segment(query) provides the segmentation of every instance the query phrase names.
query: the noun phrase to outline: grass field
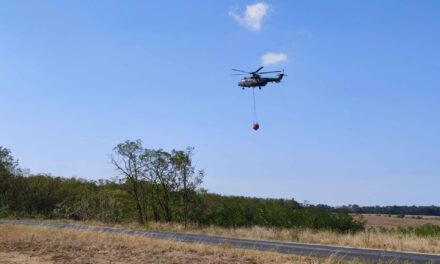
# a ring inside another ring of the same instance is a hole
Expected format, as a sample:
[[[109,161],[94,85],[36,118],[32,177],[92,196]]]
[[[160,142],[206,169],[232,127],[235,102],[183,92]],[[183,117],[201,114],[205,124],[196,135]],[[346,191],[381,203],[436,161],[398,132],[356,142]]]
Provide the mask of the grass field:
[[[33,264],[52,263],[181,263],[222,263],[317,263],[363,263],[359,261],[344,261],[334,258],[322,259],[249,250],[237,249],[226,246],[210,246],[198,244],[191,244],[124,235],[106,234],[82,231],[76,231],[39,227],[4,225],[0,225],[0,263],[29,263]]]
[[[297,242],[322,244],[337,245],[364,248],[376,248],[380,249],[440,254],[440,237],[420,237],[413,234],[403,234],[388,232],[380,232],[381,227],[391,228],[401,226],[414,226],[415,221],[421,225],[426,223],[425,219],[400,218],[396,217],[380,216],[365,216],[364,218],[367,222],[365,231],[354,234],[345,234],[329,231],[322,231],[298,229],[287,229],[262,227],[240,228],[224,228],[212,226],[208,227],[203,227],[191,226],[185,227],[181,224],[149,222],[147,226],[141,226],[135,223],[114,225],[112,226],[126,228],[159,230],[208,234],[236,237]],[[101,222],[97,222],[87,221],[82,223],[90,225],[109,225]],[[428,221],[439,221],[436,219],[431,219]],[[73,223],[79,223],[72,221],[66,221]]]
[[[396,215],[379,215],[366,214],[362,215],[353,215],[357,219],[362,219],[366,221],[366,226],[390,228],[397,227],[414,227],[425,224],[429,224],[440,225],[440,217],[436,216],[408,216],[400,217]]]
[[[334,258],[323,259],[232,248],[228,246],[213,246],[198,244],[192,244],[123,235],[118,235],[55,229],[39,227],[4,225],[0,225],[0,263],[31,263],[35,264],[48,263],[363,263],[359,261],[353,261],[349,262]],[[141,226],[135,223],[111,225],[115,227],[162,230],[200,233],[239,237],[337,245],[366,248],[372,248],[440,254],[440,237],[428,238],[377,231],[382,228],[413,227],[427,223],[436,224],[439,219],[431,218],[416,219],[411,217],[407,218],[371,215],[367,215],[362,217],[366,222],[366,231],[355,234],[342,234],[334,232],[292,229],[279,229],[260,227],[230,229],[215,227],[201,227],[191,226],[187,227],[177,224],[169,224],[149,222],[147,226]],[[78,222],[66,220],[60,220],[64,222],[91,225],[110,225],[102,222]]]
[[[440,238],[436,237],[430,238],[420,237],[410,234],[405,235],[381,232],[374,228],[367,227],[366,231],[353,234],[345,234],[329,231],[323,231],[296,229],[282,229],[262,227],[242,228],[229,229],[217,227],[206,227],[202,228],[196,227],[184,228],[180,225],[176,224],[172,224],[150,223],[149,228],[160,230],[165,230],[211,234],[226,236],[240,237],[297,242],[336,245],[365,248],[376,248],[390,250],[409,251],[425,253],[433,253],[440,254]]]

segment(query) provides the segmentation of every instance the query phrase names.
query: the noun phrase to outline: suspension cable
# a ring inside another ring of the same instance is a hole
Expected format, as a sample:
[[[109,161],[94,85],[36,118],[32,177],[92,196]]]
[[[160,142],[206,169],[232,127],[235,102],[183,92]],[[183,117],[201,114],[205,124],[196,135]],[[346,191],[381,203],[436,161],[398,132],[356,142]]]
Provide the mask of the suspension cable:
[[[254,123],[258,123],[258,119],[256,107],[255,89],[255,88],[252,89],[253,93],[253,102],[254,118]]]

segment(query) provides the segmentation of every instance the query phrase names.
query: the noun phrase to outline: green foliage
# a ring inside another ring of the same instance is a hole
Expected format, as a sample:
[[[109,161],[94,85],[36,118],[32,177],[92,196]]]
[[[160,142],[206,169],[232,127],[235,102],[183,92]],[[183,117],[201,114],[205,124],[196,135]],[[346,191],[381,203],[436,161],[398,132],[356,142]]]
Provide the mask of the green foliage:
[[[0,147],[0,174],[4,174],[6,172],[12,174],[16,173],[18,168],[18,161],[15,160],[12,156],[10,150],[1,146]]]
[[[248,197],[226,196],[204,193],[202,196],[202,208],[197,219],[199,223],[206,225],[216,225],[226,227],[252,226],[256,225],[260,226],[294,228],[293,227],[320,229],[327,229],[342,232],[354,232],[363,230],[364,223],[355,221],[351,216],[343,212],[337,213],[332,213],[328,210],[324,208],[319,209],[306,207],[302,206],[294,200],[250,198]]]
[[[425,237],[440,237],[440,226],[431,224],[425,224],[420,226],[419,226],[414,229],[414,233],[418,236]]]
[[[389,230],[385,230],[384,232],[389,232],[402,235],[415,235],[421,237],[440,237],[440,226],[431,224],[427,223],[429,224],[425,224],[415,227],[402,227],[400,226],[396,228],[393,228]]]
[[[156,221],[162,220],[166,222],[183,220],[186,225],[195,207],[195,201],[197,201],[196,189],[202,182],[204,175],[203,171],[196,172],[192,162],[192,153],[193,149],[189,147],[184,151],[179,151],[175,150],[168,152],[161,149],[147,149],[143,148],[141,140],[132,141],[128,140],[117,145],[114,149],[114,154],[111,158],[113,164],[120,175],[121,181],[127,188],[128,192],[131,196],[137,212],[137,218],[139,223],[144,224],[146,220],[152,218]]]

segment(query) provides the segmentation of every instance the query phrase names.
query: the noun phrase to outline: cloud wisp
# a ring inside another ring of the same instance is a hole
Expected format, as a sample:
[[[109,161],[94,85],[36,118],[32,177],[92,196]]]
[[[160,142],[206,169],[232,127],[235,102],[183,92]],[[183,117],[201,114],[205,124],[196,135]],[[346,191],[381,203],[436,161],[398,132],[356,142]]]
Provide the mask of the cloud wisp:
[[[259,31],[261,28],[263,21],[264,17],[267,16],[269,9],[269,5],[263,2],[259,2],[252,5],[247,5],[245,11],[243,15],[240,15],[232,11],[231,10],[228,14],[242,26],[247,28],[252,31]]]
[[[288,61],[288,58],[286,54],[284,53],[278,53],[268,52],[262,56],[261,60],[261,64],[264,66],[272,65]]]

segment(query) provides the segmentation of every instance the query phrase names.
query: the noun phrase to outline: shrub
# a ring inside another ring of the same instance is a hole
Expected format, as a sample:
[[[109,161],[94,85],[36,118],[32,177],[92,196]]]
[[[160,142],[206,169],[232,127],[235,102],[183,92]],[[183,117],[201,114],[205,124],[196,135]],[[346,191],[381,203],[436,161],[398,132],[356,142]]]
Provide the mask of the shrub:
[[[417,236],[426,237],[440,237],[440,226],[431,224],[425,224],[415,228],[414,231]]]

